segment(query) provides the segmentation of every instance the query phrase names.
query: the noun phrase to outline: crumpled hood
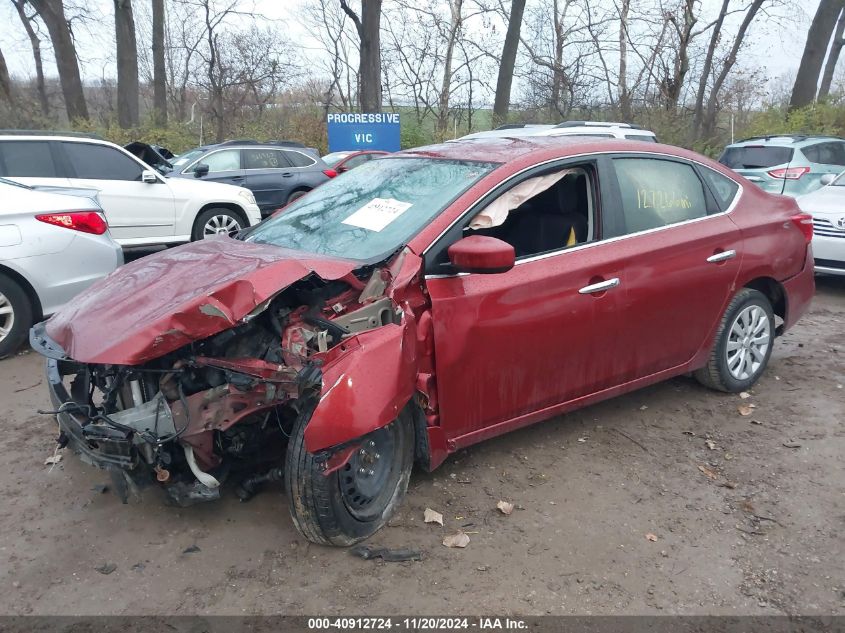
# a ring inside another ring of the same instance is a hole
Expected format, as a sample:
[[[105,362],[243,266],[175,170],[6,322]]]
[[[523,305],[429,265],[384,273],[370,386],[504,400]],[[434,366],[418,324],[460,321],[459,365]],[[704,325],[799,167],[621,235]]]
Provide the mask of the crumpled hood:
[[[46,322],[47,334],[64,349],[69,357],[80,362],[131,365],[140,364],[163,355],[193,341],[203,339],[231,327],[260,304],[293,283],[314,272],[325,280],[334,280],[346,276],[359,265],[354,261],[317,256],[273,246],[249,243],[225,238],[205,240],[162,251],[123,266],[79,295]]]

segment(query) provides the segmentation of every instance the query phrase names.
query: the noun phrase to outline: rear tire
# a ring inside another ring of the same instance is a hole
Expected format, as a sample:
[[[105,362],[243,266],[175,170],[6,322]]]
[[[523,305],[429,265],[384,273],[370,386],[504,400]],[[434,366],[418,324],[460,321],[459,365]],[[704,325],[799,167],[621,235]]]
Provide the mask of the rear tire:
[[[195,241],[221,234],[226,234],[232,237],[239,231],[248,226],[248,224],[240,213],[227,208],[219,207],[205,210],[197,216],[192,233],[191,241]]]
[[[771,303],[765,295],[755,289],[743,288],[731,300],[720,322],[707,365],[693,373],[695,377],[701,384],[713,389],[733,393],[745,391],[755,384],[765,370],[772,352],[775,333],[775,322]]]
[[[285,469],[285,484],[291,515],[296,529],[309,541],[322,545],[348,546],[367,538],[376,532],[390,519],[406,493],[414,458],[414,427],[410,412],[404,411],[392,423],[361,438],[362,443],[344,467],[326,476],[319,469],[313,455],[305,450],[304,431],[311,414],[301,415],[294,425],[288,445]]]
[[[28,331],[32,324],[33,318],[33,311],[31,302],[26,293],[16,281],[0,273],[0,359],[8,356],[17,351],[26,339]]]

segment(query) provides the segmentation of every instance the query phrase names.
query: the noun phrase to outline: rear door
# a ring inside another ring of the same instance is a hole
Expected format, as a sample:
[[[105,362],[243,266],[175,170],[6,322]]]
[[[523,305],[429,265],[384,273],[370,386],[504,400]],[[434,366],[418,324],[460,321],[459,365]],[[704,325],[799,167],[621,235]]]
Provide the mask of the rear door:
[[[243,165],[245,169],[246,181],[245,186],[251,190],[255,196],[257,204],[263,212],[275,210],[285,205],[290,194],[299,183],[299,173],[292,167],[283,150],[263,148],[241,149]]]
[[[64,170],[61,161],[57,159],[54,150],[57,143],[53,141],[43,140],[2,140],[0,144],[0,176],[29,185],[56,186],[67,187],[70,183]]]
[[[71,172],[73,184],[99,189],[98,199],[105,212],[113,238],[122,245],[157,243],[174,234],[175,209],[174,196],[163,178],[157,175],[156,183],[141,182],[141,173],[148,167],[116,147],[94,143],[62,141],[60,147],[63,157]]]
[[[619,335],[621,339],[617,352],[623,383],[680,366],[690,361],[708,340],[734,291],[733,285],[738,273],[742,256],[741,234],[727,212],[739,188],[735,182],[707,168],[669,157],[619,155],[612,159],[619,192],[604,204],[605,212],[613,214],[617,236],[615,247],[626,276],[620,290],[622,320]],[[704,170],[710,172],[705,178],[717,182],[719,201],[714,194],[716,188],[701,181]]]

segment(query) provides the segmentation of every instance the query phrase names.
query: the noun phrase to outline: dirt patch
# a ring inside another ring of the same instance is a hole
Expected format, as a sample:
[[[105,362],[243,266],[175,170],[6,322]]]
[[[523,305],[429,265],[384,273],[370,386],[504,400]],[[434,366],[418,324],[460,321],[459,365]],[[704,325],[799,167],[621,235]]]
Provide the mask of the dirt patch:
[[[120,505],[106,474],[82,465],[70,454],[53,466],[43,464],[54,451],[55,423],[34,411],[48,406],[40,358],[31,353],[0,361],[0,504],[0,612],[8,614],[378,614],[392,613],[603,614],[680,613],[686,614],[845,613],[845,337],[845,279],[820,278],[813,310],[776,345],[769,371],[747,398],[708,391],[690,379],[680,378],[460,451],[433,474],[415,473],[400,514],[368,543],[377,547],[422,549],[423,561],[389,562],[353,557],[348,550],[311,546],[294,531],[280,486],[240,504],[230,489],[220,502],[184,509],[168,507],[158,490],[147,491],[140,505]],[[445,548],[443,538],[460,530],[471,537],[466,548]],[[422,521],[426,507],[442,513],[445,526]],[[499,500],[515,504],[510,516],[497,509]],[[740,415],[739,406],[754,404],[751,415]]]

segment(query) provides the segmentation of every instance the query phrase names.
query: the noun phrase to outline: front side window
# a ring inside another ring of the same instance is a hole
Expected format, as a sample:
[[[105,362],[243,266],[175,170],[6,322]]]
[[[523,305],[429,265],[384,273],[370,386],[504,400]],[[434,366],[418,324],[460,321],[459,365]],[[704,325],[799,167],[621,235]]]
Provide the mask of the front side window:
[[[494,163],[424,158],[391,158],[366,163],[339,179],[331,180],[286,207],[280,214],[265,221],[252,231],[246,240],[309,252],[367,262],[378,261],[397,250],[437,216],[457,197],[498,165]]]
[[[140,181],[143,167],[134,160],[113,147],[86,143],[79,143],[63,142],[62,145],[66,155],[72,166],[77,178],[100,180]]]
[[[240,150],[236,149],[228,149],[209,153],[201,158],[188,169],[187,168],[186,173],[193,173],[198,165],[203,164],[208,165],[209,169],[209,173],[228,171],[240,170]]]
[[[619,184],[626,233],[634,233],[707,216],[707,206],[703,186],[692,166],[674,161],[645,158],[618,158],[613,160]]]
[[[3,160],[0,164],[6,166],[0,175],[11,177],[33,177],[54,178],[58,176],[48,141],[5,141],[0,144]]]
[[[244,149],[243,153],[244,169],[250,170],[255,169],[277,169],[290,167],[281,151],[269,149]]]

